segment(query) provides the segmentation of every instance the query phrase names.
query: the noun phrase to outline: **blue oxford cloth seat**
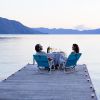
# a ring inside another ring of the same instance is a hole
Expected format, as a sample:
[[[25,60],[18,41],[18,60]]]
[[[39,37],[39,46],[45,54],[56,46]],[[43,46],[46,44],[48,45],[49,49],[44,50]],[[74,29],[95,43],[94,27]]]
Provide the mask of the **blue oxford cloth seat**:
[[[53,60],[49,61],[47,55],[33,55],[34,58],[37,63],[39,69],[40,68],[46,68],[50,69],[51,72],[51,68],[53,64],[54,66]]]
[[[78,61],[82,54],[83,53],[74,53],[76,54],[72,53],[68,56],[68,57],[65,63],[64,68],[67,69],[71,69],[75,68],[76,64],[77,66],[77,61]]]

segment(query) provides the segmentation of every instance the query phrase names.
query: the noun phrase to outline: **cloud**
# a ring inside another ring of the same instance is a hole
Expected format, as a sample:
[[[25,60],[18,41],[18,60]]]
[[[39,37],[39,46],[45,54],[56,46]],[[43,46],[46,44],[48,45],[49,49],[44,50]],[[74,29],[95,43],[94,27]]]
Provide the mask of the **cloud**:
[[[73,28],[81,31],[84,30],[89,30],[91,28],[89,28],[84,25],[78,25]]]

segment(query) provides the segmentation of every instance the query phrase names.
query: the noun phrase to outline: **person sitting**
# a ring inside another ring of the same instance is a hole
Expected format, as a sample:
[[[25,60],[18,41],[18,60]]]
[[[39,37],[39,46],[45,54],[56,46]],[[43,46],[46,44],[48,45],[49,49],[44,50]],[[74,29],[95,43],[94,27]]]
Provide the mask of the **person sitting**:
[[[73,44],[72,47],[72,51],[70,55],[73,54],[79,53],[79,46],[77,44]],[[67,60],[67,57],[61,56],[60,59],[60,65],[63,64],[65,64]]]
[[[43,48],[42,45],[38,44],[37,43],[35,47],[36,53],[36,54],[41,55],[41,54],[45,54],[46,56],[46,54],[43,50],[42,52]]]
[[[49,57],[46,52],[43,51],[43,46],[39,44],[36,44],[35,48],[36,52],[36,55],[46,55],[49,61],[52,61],[54,59],[50,57]]]
[[[79,53],[79,46],[77,44],[73,44],[72,46],[72,50],[74,50],[70,53]]]

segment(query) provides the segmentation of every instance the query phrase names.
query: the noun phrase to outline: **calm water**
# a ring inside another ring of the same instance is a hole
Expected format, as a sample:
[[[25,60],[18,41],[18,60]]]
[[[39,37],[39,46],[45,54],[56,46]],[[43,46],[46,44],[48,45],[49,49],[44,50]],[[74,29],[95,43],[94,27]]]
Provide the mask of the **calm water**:
[[[82,52],[82,56],[79,61],[78,63],[81,64],[87,64],[88,69],[93,83],[97,93],[98,98],[100,98],[100,60],[100,53],[99,55],[100,49],[100,35],[0,35],[0,80],[2,80],[18,70],[28,63],[32,63],[32,55],[35,53],[34,48],[35,44],[39,43],[43,45],[44,49],[45,52],[48,46],[52,47],[54,51],[62,51],[66,52],[67,55],[69,55],[71,51],[72,45],[73,43],[77,43],[78,44],[80,48],[80,52]]]

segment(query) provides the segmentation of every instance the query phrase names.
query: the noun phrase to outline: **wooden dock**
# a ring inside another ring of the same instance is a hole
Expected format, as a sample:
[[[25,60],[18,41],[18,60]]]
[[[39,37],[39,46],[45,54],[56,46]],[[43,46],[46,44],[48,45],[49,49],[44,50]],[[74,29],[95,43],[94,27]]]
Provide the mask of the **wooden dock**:
[[[33,65],[29,64],[27,65],[17,72],[1,82],[0,83],[0,100],[97,100],[97,99],[94,87],[93,87],[86,65],[80,65],[76,67],[76,71],[72,73],[64,73],[64,71],[60,70],[56,71],[52,71],[51,74],[45,71],[44,71],[41,73],[38,72],[37,69],[36,65]]]

